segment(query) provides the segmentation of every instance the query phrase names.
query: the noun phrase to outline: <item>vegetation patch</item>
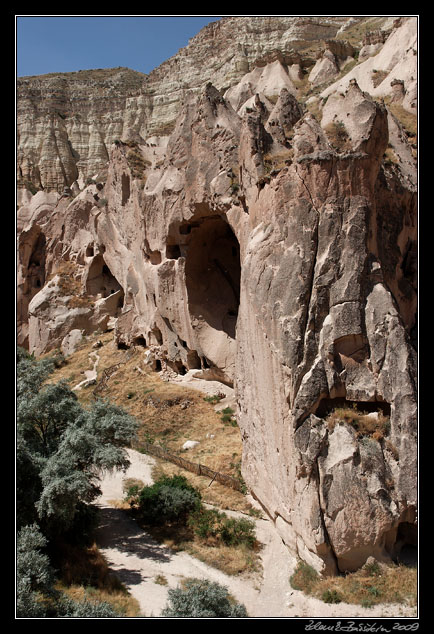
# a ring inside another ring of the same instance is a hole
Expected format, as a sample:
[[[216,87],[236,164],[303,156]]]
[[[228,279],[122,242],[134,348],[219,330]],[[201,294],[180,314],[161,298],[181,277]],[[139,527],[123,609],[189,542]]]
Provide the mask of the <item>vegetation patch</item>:
[[[244,605],[236,602],[234,598],[230,595],[226,587],[218,583],[200,579],[186,579],[179,587],[168,591],[168,603],[162,612],[162,616],[174,618],[244,618],[248,616]]]
[[[351,426],[355,431],[358,438],[370,437],[375,440],[381,440],[389,433],[390,427],[390,418],[384,414],[380,409],[377,413],[360,411],[355,404],[353,407],[342,407],[336,408],[328,415],[327,419],[328,428],[332,431],[337,424],[346,424]]]
[[[134,517],[147,528],[154,538],[176,551],[184,550],[201,560],[229,574],[238,574],[258,570],[258,556],[259,546],[255,534],[255,526],[252,520],[243,517],[239,518],[229,517],[224,513],[214,508],[207,508],[203,505],[200,492],[188,482],[186,477],[178,475],[168,477],[163,475],[152,485],[138,489],[137,484],[129,488],[126,495]]]
[[[341,122],[331,122],[323,129],[327,137],[331,144],[337,149],[342,151],[350,148],[349,141],[349,135],[346,129],[344,124]]]
[[[375,88],[386,79],[389,73],[386,71],[381,71],[374,69],[373,71],[372,69],[371,77],[374,87]]]
[[[17,417],[16,486],[18,543],[17,586],[17,613],[19,617],[116,617],[120,615],[107,601],[75,601],[56,588],[57,581],[67,585],[76,583],[110,591],[123,591],[117,582],[112,578],[95,547],[88,547],[95,528],[97,509],[91,504],[99,494],[98,481],[104,470],[121,469],[128,465],[124,446],[130,446],[137,428],[137,422],[120,408],[106,401],[95,401],[89,409],[84,409],[65,381],[51,382],[46,380],[56,369],[63,370],[65,366],[49,356],[38,360],[21,348],[17,349]]]
[[[300,561],[289,582],[292,587],[327,603],[338,603],[342,602],[369,607],[382,603],[397,603],[415,606],[417,601],[417,568],[400,565],[387,565],[376,562],[368,563],[357,572],[322,578],[310,565]]]

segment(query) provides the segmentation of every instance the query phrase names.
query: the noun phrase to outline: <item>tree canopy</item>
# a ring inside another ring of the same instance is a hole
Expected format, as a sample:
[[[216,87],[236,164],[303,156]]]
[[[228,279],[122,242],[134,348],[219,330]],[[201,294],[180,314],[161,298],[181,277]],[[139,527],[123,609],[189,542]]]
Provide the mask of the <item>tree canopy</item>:
[[[18,349],[17,359],[16,442],[16,502],[18,535],[17,542],[17,616],[34,618],[55,615],[61,617],[118,617],[109,604],[73,601],[54,590],[54,574],[47,554],[51,541],[58,536],[82,539],[89,528],[89,520],[95,516],[91,504],[100,493],[100,477],[107,471],[126,468],[129,463],[125,448],[131,445],[138,427],[137,421],[121,408],[105,400],[98,400],[88,409],[83,408],[66,382],[46,383],[55,366],[56,358],[37,360],[22,349]]]
[[[124,469],[129,465],[125,447],[130,445],[136,434],[137,422],[121,408],[105,400],[97,400],[89,410],[83,408],[74,393],[64,381],[48,384],[43,384],[54,367],[50,360],[37,361],[29,355],[19,353],[17,367],[17,506],[19,526],[35,522],[44,522],[63,531],[71,526],[82,504],[89,504],[100,494],[99,481],[105,470]]]

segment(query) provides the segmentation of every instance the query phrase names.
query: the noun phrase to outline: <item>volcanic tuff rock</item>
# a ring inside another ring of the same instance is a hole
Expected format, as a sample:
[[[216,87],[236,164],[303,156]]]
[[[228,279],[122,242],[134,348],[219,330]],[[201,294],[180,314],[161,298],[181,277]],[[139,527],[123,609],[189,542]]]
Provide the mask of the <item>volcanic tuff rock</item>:
[[[94,149],[95,164],[105,168],[104,178],[85,186],[82,178],[55,192],[23,193],[18,215],[19,243],[19,342],[38,354],[57,348],[69,349],[71,334],[111,328],[120,345],[147,345],[147,363],[183,374],[191,369],[235,387],[238,421],[243,441],[243,475],[249,488],[266,509],[286,543],[320,571],[352,570],[364,564],[369,556],[385,559],[396,556],[402,543],[414,543],[416,519],[417,432],[415,359],[417,228],[416,164],[407,132],[388,106],[374,98],[353,78],[310,111],[303,102],[309,83],[296,86],[294,65],[301,68],[309,57],[311,70],[322,50],[346,53],[352,49],[323,42],[314,55],[310,49],[317,36],[329,41],[345,23],[345,19],[230,18],[204,29],[184,50],[150,75],[162,91],[162,74],[169,78],[166,100],[149,114],[128,116],[119,96],[117,137],[111,145],[104,141],[109,161]],[[216,57],[202,68],[202,80],[213,73],[217,83],[201,82],[198,61],[212,41]],[[337,407],[362,410],[357,423],[329,418]],[[411,19],[392,25],[380,53],[400,31],[406,39]],[[148,135],[176,112],[170,135]],[[178,68],[185,72],[193,91],[184,90],[181,107]],[[223,49],[231,32],[235,39],[234,49]],[[34,103],[34,120],[45,116]],[[144,92],[128,97],[136,106]],[[355,20],[340,35],[351,35]],[[47,137],[57,136],[49,125]]]

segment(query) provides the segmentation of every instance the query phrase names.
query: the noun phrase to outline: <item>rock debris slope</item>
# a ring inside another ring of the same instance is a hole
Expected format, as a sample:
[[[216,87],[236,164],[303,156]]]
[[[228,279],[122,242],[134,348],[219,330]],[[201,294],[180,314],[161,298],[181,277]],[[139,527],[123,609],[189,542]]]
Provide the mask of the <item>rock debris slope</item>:
[[[415,18],[232,18],[208,26],[174,57],[140,82],[123,68],[97,77],[113,97],[110,117],[102,105],[111,99],[80,101],[74,87],[84,77],[28,78],[19,83],[19,123],[25,131],[19,144],[18,277],[18,342],[38,354],[64,345],[71,330],[112,329],[119,344],[147,346],[146,362],[181,375],[195,369],[200,377],[234,386],[243,445],[243,475],[251,492],[265,508],[287,546],[322,573],[357,569],[371,556],[386,560],[396,556],[403,545],[415,545],[417,534],[416,290],[417,230],[416,161],[412,134],[396,116],[395,103],[410,117],[415,109],[411,69],[416,62]],[[385,83],[381,98],[361,82],[356,69],[377,63]],[[354,423],[326,419],[339,406],[366,413]],[[55,119],[52,110],[56,94],[65,107]],[[344,86],[338,78],[348,63],[352,68]],[[74,156],[75,138],[83,142],[79,160]],[[203,52],[216,51],[208,65]],[[36,85],[44,99],[33,99]],[[365,49],[359,64],[355,53]],[[377,26],[376,36],[366,29]]]

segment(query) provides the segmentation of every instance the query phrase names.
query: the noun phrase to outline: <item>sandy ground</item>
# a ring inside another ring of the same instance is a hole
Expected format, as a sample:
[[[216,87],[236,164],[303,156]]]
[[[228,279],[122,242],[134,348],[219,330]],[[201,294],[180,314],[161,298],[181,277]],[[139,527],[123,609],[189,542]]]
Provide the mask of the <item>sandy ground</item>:
[[[152,539],[125,511],[114,507],[113,502],[123,498],[122,482],[126,478],[138,478],[146,484],[152,483],[151,470],[155,459],[132,450],[127,450],[131,465],[125,473],[119,472],[107,475],[102,482],[102,495],[96,501],[101,510],[101,520],[97,539],[101,550],[113,570],[140,604],[143,616],[158,618],[167,602],[168,589],[178,586],[183,578],[205,578],[225,585],[236,600],[245,605],[250,618],[295,618],[329,618],[338,617],[391,618],[416,616],[416,609],[395,605],[384,605],[369,609],[347,604],[326,604],[291,588],[289,580],[297,562],[279,538],[270,520],[264,519],[256,520],[256,532],[258,540],[264,545],[262,552],[263,576],[244,580],[226,575],[183,552],[175,553]],[[167,585],[162,585],[157,582],[159,574],[167,580]]]

